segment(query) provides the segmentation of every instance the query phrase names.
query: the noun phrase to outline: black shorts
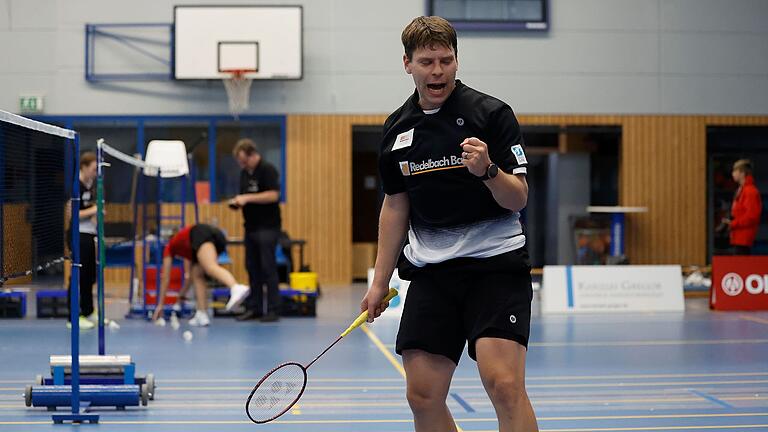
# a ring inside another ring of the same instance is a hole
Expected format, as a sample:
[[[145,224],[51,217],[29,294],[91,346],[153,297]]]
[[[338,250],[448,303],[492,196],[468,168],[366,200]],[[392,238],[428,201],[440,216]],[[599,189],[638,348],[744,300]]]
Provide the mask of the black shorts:
[[[532,291],[529,260],[526,247],[491,258],[460,258],[432,265],[410,272],[411,283],[408,290],[396,342],[396,352],[401,355],[404,350],[417,349],[447,357],[458,364],[465,345],[469,342],[468,353],[476,361],[475,342],[482,337],[492,337],[516,341],[527,348],[530,329]]]
[[[225,236],[222,231],[215,227],[205,224],[196,224],[190,231],[190,242],[193,253],[192,262],[197,263],[197,252],[202,245],[207,242],[212,242],[216,249],[217,254],[220,254],[226,250],[227,241]]]

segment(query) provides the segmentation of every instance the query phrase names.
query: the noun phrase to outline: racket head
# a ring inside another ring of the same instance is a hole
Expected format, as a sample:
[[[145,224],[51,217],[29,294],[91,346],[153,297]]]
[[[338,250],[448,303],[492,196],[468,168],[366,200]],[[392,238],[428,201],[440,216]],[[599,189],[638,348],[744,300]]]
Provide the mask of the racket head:
[[[274,420],[284,414],[293,407],[303,394],[307,381],[307,372],[304,366],[295,362],[287,362],[276,367],[263,376],[250,393],[246,402],[246,413],[250,420],[257,424],[263,424]]]

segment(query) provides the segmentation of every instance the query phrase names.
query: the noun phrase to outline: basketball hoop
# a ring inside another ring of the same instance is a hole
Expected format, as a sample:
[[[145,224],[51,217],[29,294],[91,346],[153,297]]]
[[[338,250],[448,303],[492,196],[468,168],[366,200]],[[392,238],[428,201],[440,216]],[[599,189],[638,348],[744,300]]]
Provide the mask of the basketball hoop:
[[[249,102],[250,88],[253,80],[245,75],[247,73],[256,71],[243,69],[241,70],[228,70],[223,72],[230,75],[222,79],[227,93],[229,104],[229,108],[232,115],[236,118],[249,107]]]

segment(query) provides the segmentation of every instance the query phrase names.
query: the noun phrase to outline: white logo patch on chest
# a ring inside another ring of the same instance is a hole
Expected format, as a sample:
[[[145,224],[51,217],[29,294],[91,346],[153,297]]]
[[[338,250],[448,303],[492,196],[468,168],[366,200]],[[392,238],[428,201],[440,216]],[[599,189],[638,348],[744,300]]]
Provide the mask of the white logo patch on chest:
[[[409,131],[399,134],[396,138],[391,151],[397,150],[403,148],[410,147],[413,141],[413,137],[415,129],[410,129]]]

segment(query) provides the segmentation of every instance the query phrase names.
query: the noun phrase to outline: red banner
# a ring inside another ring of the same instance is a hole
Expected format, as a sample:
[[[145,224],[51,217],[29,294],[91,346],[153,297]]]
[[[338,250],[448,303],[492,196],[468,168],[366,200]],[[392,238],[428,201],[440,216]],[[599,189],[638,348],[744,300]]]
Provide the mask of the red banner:
[[[712,283],[710,291],[710,307],[719,310],[768,310],[768,256],[714,256],[712,262]]]

